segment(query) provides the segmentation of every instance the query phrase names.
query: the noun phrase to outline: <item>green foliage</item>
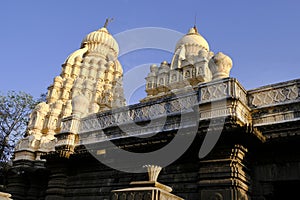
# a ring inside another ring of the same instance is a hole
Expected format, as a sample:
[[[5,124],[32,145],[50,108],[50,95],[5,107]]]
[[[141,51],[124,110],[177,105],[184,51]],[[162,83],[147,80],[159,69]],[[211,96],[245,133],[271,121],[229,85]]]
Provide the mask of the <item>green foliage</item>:
[[[24,137],[26,129],[29,119],[29,115],[35,106],[39,101],[35,101],[32,96],[24,92],[9,91],[6,96],[0,94],[0,162],[5,163],[10,160],[14,150],[15,146],[20,139]]]

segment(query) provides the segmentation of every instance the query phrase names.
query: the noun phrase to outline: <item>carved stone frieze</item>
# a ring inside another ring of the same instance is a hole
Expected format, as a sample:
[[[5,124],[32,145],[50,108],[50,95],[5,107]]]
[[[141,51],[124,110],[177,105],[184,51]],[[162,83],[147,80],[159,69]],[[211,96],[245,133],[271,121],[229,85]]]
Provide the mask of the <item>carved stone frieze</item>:
[[[206,87],[201,88],[201,101],[209,101],[217,99],[224,97],[228,94],[227,89],[227,84],[225,83],[221,83],[214,85],[210,85]]]
[[[253,90],[249,92],[249,103],[250,107],[255,107],[255,108],[264,106],[268,106],[277,104],[282,103],[291,102],[299,99],[299,91],[300,93],[299,87],[299,83],[296,82],[298,81],[293,81],[288,83],[275,85],[257,90]]]
[[[254,126],[265,132],[268,132],[262,127],[268,126],[270,130],[277,124],[284,123],[293,123],[300,119],[300,107],[299,105],[300,99],[299,95],[300,91],[300,87],[299,80],[295,80],[287,82],[264,87],[259,89],[253,90],[248,92],[249,105],[252,109],[251,113],[252,115],[252,122]],[[273,137],[280,135],[288,135],[290,134],[279,133],[272,133]],[[267,138],[270,136],[266,134]]]
[[[136,200],[134,199],[152,200],[153,192],[151,191],[130,191],[128,192],[121,192],[115,193],[113,194],[111,199],[114,200],[130,200],[128,199]]]

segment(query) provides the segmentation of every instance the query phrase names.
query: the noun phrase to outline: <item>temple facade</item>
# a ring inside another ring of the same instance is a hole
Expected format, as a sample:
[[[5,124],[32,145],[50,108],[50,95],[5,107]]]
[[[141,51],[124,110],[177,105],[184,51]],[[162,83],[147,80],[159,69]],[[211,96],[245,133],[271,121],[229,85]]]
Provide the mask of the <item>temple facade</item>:
[[[196,27],[192,27],[175,45],[174,56],[170,62],[164,61],[159,66],[151,64],[146,81],[146,96],[137,104],[125,106],[122,82],[123,70],[118,58],[119,49],[118,44],[105,26],[98,30],[90,33],[83,39],[80,49],[71,54],[62,65],[62,71],[48,88],[47,101],[38,104],[31,114],[27,131],[28,136],[20,141],[16,148],[12,167],[9,173],[7,188],[13,199],[44,199],[49,200],[56,199],[87,199],[130,199],[249,200],[288,199],[297,195],[297,189],[300,184],[300,155],[298,150],[300,143],[300,79],[265,86],[247,91],[236,78],[230,77],[230,71],[233,65],[232,59],[221,52],[213,53],[204,37],[200,35]],[[149,181],[145,172],[144,166],[150,166],[148,170]]]

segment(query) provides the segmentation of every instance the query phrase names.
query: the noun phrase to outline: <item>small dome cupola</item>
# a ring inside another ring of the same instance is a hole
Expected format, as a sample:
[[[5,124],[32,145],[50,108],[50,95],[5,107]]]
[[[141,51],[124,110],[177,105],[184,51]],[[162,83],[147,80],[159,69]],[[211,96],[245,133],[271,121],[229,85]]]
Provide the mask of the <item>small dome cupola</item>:
[[[175,49],[174,55],[171,63],[171,67],[169,68],[174,69],[181,68],[188,65],[197,63],[198,62],[200,55],[204,55],[209,53],[210,51],[209,45],[207,41],[199,34],[197,29],[195,25],[194,27],[190,28],[189,32],[180,39],[177,43]]]
[[[88,34],[83,40],[81,44],[81,46],[88,45],[89,52],[90,51],[97,51],[99,46],[107,47],[107,48],[113,52],[114,56],[117,56],[119,52],[119,47],[117,42],[109,32],[106,27],[108,22],[107,20],[105,24],[102,28],[101,28]]]
[[[204,37],[199,34],[197,29],[195,25],[194,27],[191,28],[188,33],[181,38],[177,43],[176,45],[175,52],[181,47],[184,45],[188,50],[187,46],[195,46],[200,47],[199,50],[202,48],[208,51],[209,51],[209,46],[208,42],[204,39]]]

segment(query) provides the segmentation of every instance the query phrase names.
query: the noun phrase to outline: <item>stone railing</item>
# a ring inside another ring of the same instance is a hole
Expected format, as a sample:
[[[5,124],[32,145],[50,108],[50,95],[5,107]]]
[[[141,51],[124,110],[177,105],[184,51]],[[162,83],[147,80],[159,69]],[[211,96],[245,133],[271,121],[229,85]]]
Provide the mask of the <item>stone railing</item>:
[[[256,127],[262,128],[265,127],[270,127],[270,131],[273,126],[277,124],[281,124],[281,129],[283,123],[294,123],[300,120],[300,112],[299,108],[300,96],[300,79],[294,80],[263,87],[254,90],[248,91],[248,98],[249,106],[252,110],[252,124]],[[282,134],[280,133],[272,134],[275,135]],[[270,132],[274,132],[275,128]],[[262,129],[267,130],[268,129]]]
[[[171,114],[180,114],[180,112],[184,112],[191,111],[194,105],[197,105],[197,96],[194,92],[194,94],[190,94],[186,96],[163,101],[159,102],[154,102],[134,105],[125,107],[118,109],[112,110],[108,112],[105,112],[94,114],[82,119],[79,128],[79,133],[88,132],[101,129],[104,129],[108,127],[118,126],[135,122],[153,120],[166,117]]]
[[[75,119],[73,116],[62,119],[62,129],[61,133],[68,133],[79,134],[79,140],[85,144],[126,137],[150,134],[167,131],[177,130],[183,127],[194,127],[196,122],[203,120],[216,119],[224,119],[229,116],[233,117],[241,125],[247,125],[251,124],[255,127],[291,121],[299,120],[299,105],[293,102],[300,102],[300,80],[296,80],[263,87],[255,90],[246,91],[235,78],[227,78],[200,84],[194,88],[184,88],[175,92],[173,96],[165,97],[154,101],[150,101],[89,115],[87,117]],[[58,142],[57,144],[69,144],[70,137],[66,137],[64,140]],[[287,105],[271,109],[270,108],[278,105]]]
[[[119,126],[123,124],[131,124],[134,122],[154,120],[156,119],[163,118],[169,115],[173,115],[185,113],[191,111],[195,106],[199,106],[200,120],[214,117],[218,117],[232,115],[236,115],[240,116],[240,114],[232,112],[239,112],[239,111],[227,106],[226,102],[228,98],[238,99],[243,105],[247,105],[247,101],[246,92],[236,79],[230,78],[215,81],[199,85],[195,92],[194,90],[190,89],[190,91],[186,90],[186,92],[171,98],[167,98],[151,102],[142,103],[117,109],[107,112],[97,113],[81,119],[79,127],[78,133],[93,132],[91,131],[101,130],[110,127]],[[203,105],[216,101],[220,102],[220,100],[223,100],[223,108],[220,103],[215,110],[209,110],[213,108],[208,106],[210,109],[202,109]],[[239,110],[243,110],[241,107]],[[176,128],[175,126],[170,128]]]
[[[300,79],[272,85],[252,90],[248,91],[248,96],[249,106],[252,108],[258,108],[268,106],[272,106],[277,104],[288,103],[293,101],[300,100],[299,94],[300,92]]]
[[[218,81],[209,82],[204,84],[199,85],[199,103],[205,103],[230,97],[233,98],[238,99],[245,104],[247,104],[247,93],[246,91],[237,80],[233,78],[228,78],[230,79],[222,79]]]

